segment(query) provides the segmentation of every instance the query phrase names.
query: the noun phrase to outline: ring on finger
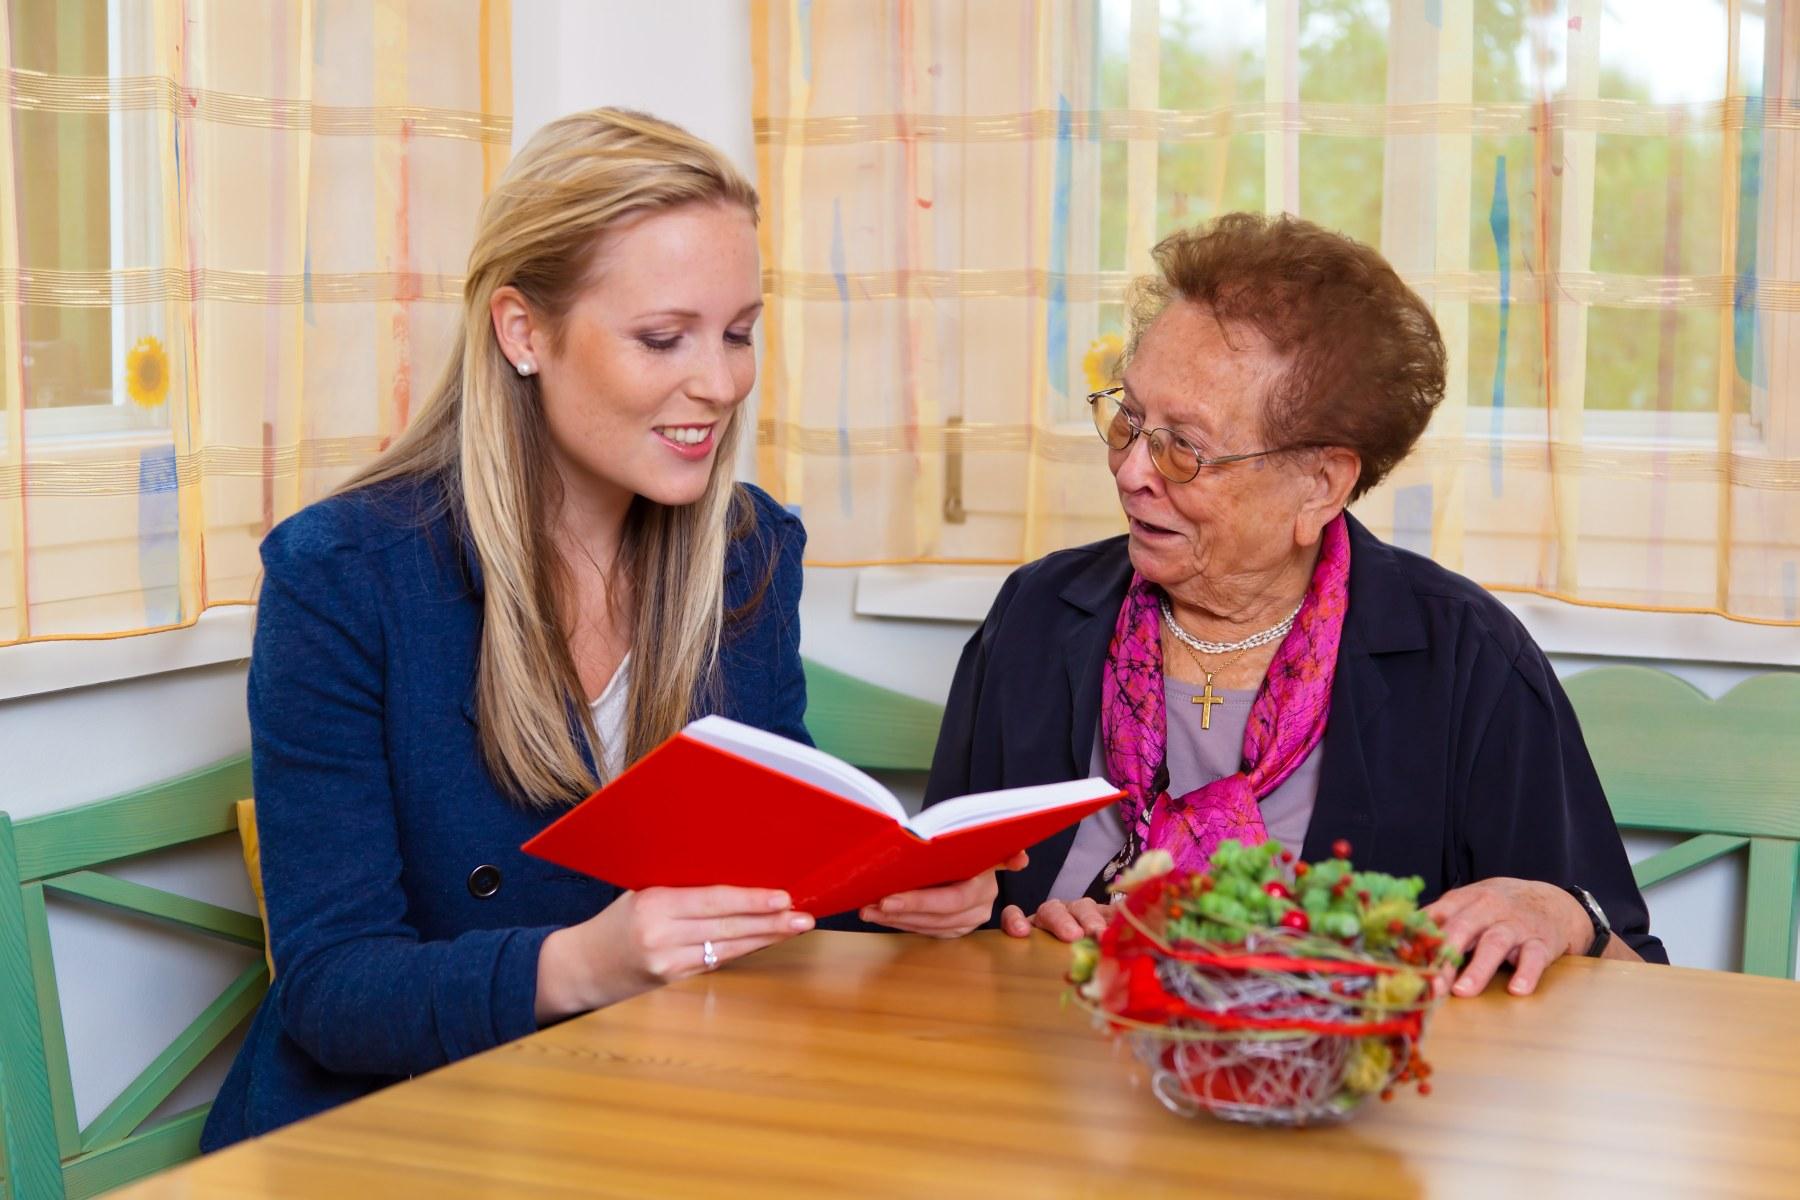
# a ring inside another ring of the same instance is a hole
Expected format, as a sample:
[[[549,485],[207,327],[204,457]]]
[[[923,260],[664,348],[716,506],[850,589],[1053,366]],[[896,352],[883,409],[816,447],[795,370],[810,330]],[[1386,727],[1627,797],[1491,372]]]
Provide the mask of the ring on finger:
[[[713,971],[719,964],[719,959],[711,940],[704,940],[702,947],[702,958],[703,968],[707,971]]]

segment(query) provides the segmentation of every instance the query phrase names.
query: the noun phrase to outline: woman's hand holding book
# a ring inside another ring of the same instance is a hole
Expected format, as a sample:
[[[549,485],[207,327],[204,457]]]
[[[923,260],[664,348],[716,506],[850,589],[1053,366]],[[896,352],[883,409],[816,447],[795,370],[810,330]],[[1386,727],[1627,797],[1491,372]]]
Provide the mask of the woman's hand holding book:
[[[543,943],[539,961],[536,1013],[541,1024],[613,1004],[669,982],[692,976],[813,928],[812,916],[792,910],[790,896],[777,890],[723,886],[696,887],[657,887],[625,892],[592,919],[553,932]]]

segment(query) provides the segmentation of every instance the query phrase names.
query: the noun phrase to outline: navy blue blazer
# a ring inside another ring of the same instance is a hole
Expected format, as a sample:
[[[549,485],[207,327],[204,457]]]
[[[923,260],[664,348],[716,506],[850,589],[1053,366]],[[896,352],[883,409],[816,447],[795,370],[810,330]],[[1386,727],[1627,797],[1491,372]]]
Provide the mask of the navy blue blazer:
[[[1592,892],[1625,942],[1649,961],[1668,961],[1660,941],[1648,932],[1648,916],[1575,716],[1545,656],[1508,610],[1482,588],[1421,556],[1387,545],[1350,517],[1351,561],[1348,608],[1333,688],[1318,794],[1301,855],[1312,862],[1327,857],[1335,839],[1348,839],[1358,867],[1425,879],[1424,900],[1483,878],[1505,876],[1584,886]],[[927,805],[962,794],[1087,777],[1098,726],[1104,656],[1131,573],[1125,536],[1052,554],[1013,573],[964,651],[954,680],[925,795]],[[997,907],[1018,903],[1029,915],[1046,899],[1075,839],[1071,828],[1034,847],[1026,870],[1001,874]]]
[[[482,765],[475,722],[474,685],[482,616],[480,575],[432,485],[399,482],[327,499],[282,522],[262,543],[264,569],[248,691],[262,868],[276,977],[216,1100],[201,1141],[207,1151],[265,1132],[377,1088],[533,1032],[538,951],[550,931],[591,918],[620,893],[615,887],[526,855],[518,848],[560,813],[524,808],[500,792]],[[746,486],[756,517],[754,532],[733,542],[727,559],[726,610],[743,607],[767,581],[761,604],[726,632],[715,712],[804,742],[805,685],[798,648],[804,528],[765,493]]]

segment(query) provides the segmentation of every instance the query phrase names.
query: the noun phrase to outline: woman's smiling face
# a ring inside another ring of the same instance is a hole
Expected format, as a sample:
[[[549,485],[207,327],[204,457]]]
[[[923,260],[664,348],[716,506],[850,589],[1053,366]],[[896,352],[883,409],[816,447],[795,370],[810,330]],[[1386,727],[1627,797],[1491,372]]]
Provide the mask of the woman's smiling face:
[[[763,301],[754,220],[747,210],[732,204],[695,203],[642,216],[608,231],[601,239],[586,287],[564,319],[559,339],[534,336],[542,413],[556,466],[565,486],[586,494],[627,493],[672,506],[691,504],[702,496],[713,470],[722,434],[754,383],[756,368],[752,334]]]

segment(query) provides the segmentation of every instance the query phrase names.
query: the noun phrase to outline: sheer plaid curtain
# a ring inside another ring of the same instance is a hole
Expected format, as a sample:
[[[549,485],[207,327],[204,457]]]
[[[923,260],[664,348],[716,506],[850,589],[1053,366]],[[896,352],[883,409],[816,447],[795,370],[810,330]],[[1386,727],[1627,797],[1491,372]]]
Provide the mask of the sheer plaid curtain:
[[[253,599],[259,540],[272,524],[329,490],[401,428],[434,379],[458,318],[460,280],[480,200],[508,157],[511,101],[508,0],[7,0],[0,23],[0,63],[7,70],[8,112],[0,137],[0,288],[5,368],[0,411],[0,643],[68,637],[104,637],[190,623],[205,607]]]
[[[1100,334],[1104,293],[1118,283],[1098,276],[1103,144],[1091,134],[1103,76],[1098,3],[758,3],[753,6],[756,112],[767,299],[758,478],[802,511],[818,562],[913,561],[1004,562],[1113,531],[1110,491],[1083,401],[1082,356]]]
[[[1122,291],[1159,235],[1230,209],[1294,212],[1378,246],[1434,307],[1451,353],[1449,397],[1414,457],[1356,511],[1380,533],[1495,587],[1607,606],[1718,612],[1751,622],[1800,622],[1800,0],[1111,0],[1049,4],[760,0],[755,5],[756,119],[770,300],[758,469],[764,482],[804,510],[817,562],[1015,562],[1122,528],[1081,396],[1107,373],[1122,325]]]

